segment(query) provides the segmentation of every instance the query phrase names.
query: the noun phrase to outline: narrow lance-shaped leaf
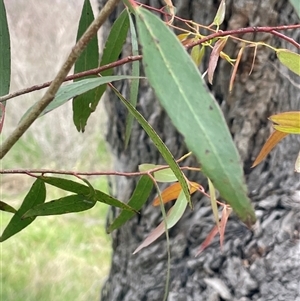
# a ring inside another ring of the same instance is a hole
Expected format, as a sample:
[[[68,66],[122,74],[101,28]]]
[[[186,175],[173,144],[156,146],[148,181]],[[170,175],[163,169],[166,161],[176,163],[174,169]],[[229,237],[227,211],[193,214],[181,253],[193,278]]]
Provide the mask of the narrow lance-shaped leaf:
[[[84,211],[93,208],[96,203],[96,201],[88,198],[82,195],[70,195],[65,197],[64,197],[41,204],[35,206],[27,211],[23,216],[23,218],[33,217],[38,216],[59,215],[64,214]]]
[[[54,99],[45,109],[40,115],[40,117],[63,105],[75,96],[80,95],[101,85],[109,83],[113,81],[117,81],[127,79],[132,79],[136,78],[131,76],[125,75],[121,75],[117,76],[110,76],[84,79],[79,81],[64,85],[60,87]],[[29,108],[25,114],[23,115],[21,120],[25,118],[29,113],[32,109],[34,105]]]
[[[0,239],[0,243],[4,241],[22,230],[34,221],[35,218],[22,219],[23,214],[36,205],[44,203],[46,196],[46,190],[44,182],[38,179],[34,183],[22,203],[20,207],[14,215],[5,229]]]
[[[164,204],[177,199],[182,190],[181,184],[177,182],[169,186],[161,192],[161,197]],[[190,193],[191,195],[197,191],[201,186],[201,185],[195,182],[190,182]],[[153,206],[159,206],[160,204],[160,199],[158,195],[153,201]]]
[[[187,205],[187,201],[183,192],[182,190],[178,197],[174,206],[169,210],[166,218],[167,228],[168,229],[172,228],[180,219],[182,216],[185,210]],[[135,254],[141,250],[142,249],[148,246],[161,236],[165,231],[165,223],[162,221],[147,237],[139,247],[135,250],[133,254]]]
[[[279,114],[273,115],[268,118],[273,122],[277,124],[273,126],[276,130],[286,133],[295,134],[300,134],[300,111],[294,111],[290,112],[284,112]]]
[[[140,179],[128,203],[128,205],[135,209],[136,211],[140,210],[147,200],[149,196],[153,186],[153,183],[149,176],[145,175],[143,175]],[[115,230],[119,228],[135,215],[135,213],[123,210],[107,229],[107,232],[110,233]]]
[[[212,52],[209,59],[208,72],[208,80],[211,85],[213,81],[213,76],[219,59],[221,51],[222,51],[227,42],[228,37],[220,39],[215,43]]]
[[[185,177],[178,164],[175,160],[172,154],[155,131],[151,126],[139,112],[119,93],[119,91],[112,86],[111,87],[116,94],[129,111],[133,115],[143,128],[153,142],[156,146],[159,151],[176,176],[182,187],[184,193],[191,207],[192,205],[190,199],[189,191],[187,183]]]
[[[40,176],[39,179],[40,179],[46,183],[64,190],[88,197],[95,201],[101,202],[106,204],[109,205],[123,209],[136,212],[135,211],[135,210],[126,204],[112,197],[101,191],[98,190],[94,190],[91,194],[91,190],[88,186],[66,179],[54,177],[50,177]]]
[[[185,139],[187,145],[200,162],[202,171],[212,182],[223,198],[230,204],[241,220],[249,226],[255,223],[256,219],[255,214],[248,197],[240,158],[235,146],[221,110],[215,100],[205,87],[200,73],[188,54],[176,37],[159,18],[150,12],[140,7],[135,7],[140,42],[143,48],[143,61],[146,75],[158,98],[170,117],[173,123]]]
[[[133,22],[132,18],[129,12],[128,11],[129,16],[130,26],[131,39],[132,51],[132,55],[134,56],[139,54],[137,36],[134,23]],[[136,107],[138,95],[139,82],[139,78],[131,80],[130,85],[130,96],[129,100],[133,107]],[[127,118],[126,119],[125,140],[125,149],[128,145],[131,133],[133,123],[134,119],[134,116],[128,112]],[[137,78],[140,74],[140,62],[135,60],[132,64],[132,76],[137,76]]]
[[[11,63],[10,42],[10,38],[5,6],[4,1],[0,1],[0,97],[9,93],[10,86],[11,70]],[[4,121],[5,113],[5,106],[6,102],[2,102],[0,109],[0,134],[2,129]]]
[[[84,132],[87,121],[92,112],[97,105],[99,101],[101,96],[101,92],[99,86],[82,94],[77,96],[73,99],[73,120],[76,127],[78,131]],[[84,51],[77,60],[74,67],[74,73],[78,73],[98,67],[99,61],[99,57],[98,40],[96,35],[88,44]],[[83,6],[80,19],[78,28],[76,41],[78,41],[87,29],[94,19],[93,11],[89,0],[85,0]],[[73,81],[78,81],[81,79],[76,79]]]
[[[210,196],[210,198],[212,209],[216,224],[218,226],[218,230],[220,225],[219,223],[219,219],[218,208],[216,200],[216,194],[215,189],[212,183],[208,177],[209,190]]]
[[[286,49],[277,49],[276,52],[278,58],[280,62],[293,72],[297,74],[298,75],[300,75],[300,54],[296,53]]]
[[[266,157],[271,151],[282,139],[288,135],[287,133],[280,132],[276,130],[270,135],[270,136],[263,146],[260,152],[254,162],[252,166],[252,168],[256,166],[263,161]]]
[[[226,6],[225,0],[221,0],[220,4],[215,17],[213,23],[213,24],[218,26],[222,24],[225,18]]]
[[[6,203],[2,201],[0,201],[0,210],[5,212],[16,213],[17,211],[17,210],[13,208],[13,207]]]
[[[290,2],[293,6],[295,10],[298,15],[299,19],[300,17],[300,9],[299,0],[289,0]]]
[[[177,178],[174,173],[170,168],[166,168],[161,170],[153,172],[153,176],[157,182],[173,182],[177,181]],[[139,165],[139,171],[143,172],[151,170],[157,168],[162,167],[162,165],[148,164],[144,163],[144,164]]]

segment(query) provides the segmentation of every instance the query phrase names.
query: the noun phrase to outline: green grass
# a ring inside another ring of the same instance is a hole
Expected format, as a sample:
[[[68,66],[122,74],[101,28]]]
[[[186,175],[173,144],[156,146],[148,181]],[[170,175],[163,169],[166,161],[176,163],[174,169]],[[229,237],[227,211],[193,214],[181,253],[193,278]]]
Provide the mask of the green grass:
[[[39,217],[28,227],[0,245],[0,265],[1,269],[0,288],[0,300],[11,301],[52,301],[59,300],[70,301],[99,300],[101,286],[109,271],[111,251],[110,240],[104,231],[105,220],[108,207],[99,203],[92,209],[81,213],[47,217]],[[12,215],[2,212],[0,222],[2,232]],[[103,177],[99,180],[91,182],[99,189],[106,190],[106,183]],[[60,191],[54,188],[50,190],[51,199],[62,195]],[[16,201],[8,202],[18,208],[17,203],[25,196],[18,195]],[[3,193],[4,198],[6,193]]]

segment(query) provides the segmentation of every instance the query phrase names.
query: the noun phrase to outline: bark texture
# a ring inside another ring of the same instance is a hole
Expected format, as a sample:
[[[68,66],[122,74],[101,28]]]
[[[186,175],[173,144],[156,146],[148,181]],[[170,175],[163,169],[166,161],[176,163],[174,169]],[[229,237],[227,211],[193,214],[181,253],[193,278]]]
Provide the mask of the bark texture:
[[[233,215],[228,222],[223,251],[220,251],[218,239],[199,256],[195,257],[198,248],[214,225],[209,201],[199,194],[194,197],[194,211],[188,209],[179,223],[170,231],[171,251],[171,268],[169,301],[218,301],[225,300],[248,301],[284,300],[289,301],[300,300],[300,246],[299,242],[300,220],[300,183],[299,174],[294,173],[294,163],[299,150],[299,134],[285,138],[264,162],[254,169],[249,168],[270,133],[270,124],[267,117],[278,112],[292,110],[300,110],[299,77],[294,76],[284,67],[279,65],[274,53],[265,47],[259,47],[253,71],[249,77],[253,54],[250,50],[244,55],[235,83],[233,91],[230,95],[228,89],[231,67],[225,62],[220,62],[214,77],[214,84],[210,88],[222,109],[243,162],[250,197],[255,207],[258,221],[255,231],[250,231]],[[161,216],[159,209],[151,207],[150,199],[148,205],[143,208],[140,215],[135,217],[123,227],[112,234],[113,244],[113,254],[110,275],[102,290],[102,301],[162,301],[166,279],[167,257],[165,237],[133,256],[132,252],[155,226],[160,222]],[[124,151],[124,135],[126,110],[113,94],[109,93],[106,105],[109,118],[107,139],[115,158],[115,169],[121,171],[136,171],[140,163],[163,163],[162,159],[151,141],[135,122],[129,147]],[[266,26],[297,23],[299,19],[288,1],[278,0],[227,0],[226,18],[222,29],[230,29],[251,26]],[[141,82],[138,109],[158,132],[175,157],[178,158],[187,152],[183,139],[176,131],[168,117],[156,100],[153,92],[146,82]],[[220,1],[209,0],[173,1],[180,16],[202,24],[211,24]],[[128,200],[136,184],[136,178],[118,178],[114,185],[114,191],[117,198],[124,201]],[[279,47],[291,47],[267,34],[256,33],[243,36],[244,38],[263,41]],[[226,52],[233,56],[237,54],[240,45],[232,43],[226,46]],[[205,185],[205,178],[191,172],[188,177]],[[128,87],[125,82],[117,86],[124,95],[128,95]],[[145,3],[162,8],[163,2],[150,0]],[[300,43],[300,30],[288,33]],[[130,65],[120,67],[120,73],[130,73]],[[185,164],[198,166],[194,158],[189,158]],[[130,55],[130,45],[124,51],[123,56]],[[202,66],[206,69],[208,56]],[[112,209],[112,217],[117,213]],[[99,0],[100,8],[103,1]]]

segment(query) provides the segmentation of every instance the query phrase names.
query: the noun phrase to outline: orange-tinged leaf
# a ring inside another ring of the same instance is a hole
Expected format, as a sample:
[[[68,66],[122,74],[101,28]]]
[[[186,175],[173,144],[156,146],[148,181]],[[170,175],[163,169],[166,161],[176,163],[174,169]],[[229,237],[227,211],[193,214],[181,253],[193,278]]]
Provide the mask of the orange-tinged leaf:
[[[252,166],[252,168],[254,167],[263,161],[270,152],[282,139],[288,135],[287,133],[280,132],[276,130],[270,135],[270,136],[264,145],[254,162]]]
[[[222,250],[223,245],[225,230],[229,215],[231,214],[232,210],[232,208],[228,206],[224,206],[222,213],[222,215],[220,225],[220,231],[219,229],[220,237],[220,246]]]
[[[182,189],[182,188],[179,182],[177,182],[167,187],[161,194],[162,199],[164,204],[166,203],[174,200],[177,199]],[[192,194],[198,190],[201,186],[201,185],[195,182],[190,182],[190,194]],[[160,205],[160,201],[159,197],[156,197],[153,201],[153,206],[158,206]]]
[[[212,84],[213,78],[214,73],[220,56],[220,54],[226,44],[228,37],[224,37],[226,38],[219,39],[215,44],[213,48],[212,52],[210,56],[208,68],[208,80],[210,84]]]
[[[177,37],[181,42],[187,39],[187,37],[191,34],[189,33],[184,33],[177,35]]]
[[[284,65],[289,69],[298,75],[300,75],[300,55],[294,52],[290,51],[286,49],[277,49],[276,52],[278,58],[280,62]]]
[[[206,238],[200,246],[198,251],[195,256],[197,256],[201,253],[209,246],[213,239],[219,231],[218,226],[215,225],[211,231],[207,236]]]
[[[229,92],[231,92],[233,87],[233,85],[236,75],[239,64],[244,50],[244,47],[242,47],[239,51],[236,61],[234,65],[233,71],[230,79],[229,90]]]

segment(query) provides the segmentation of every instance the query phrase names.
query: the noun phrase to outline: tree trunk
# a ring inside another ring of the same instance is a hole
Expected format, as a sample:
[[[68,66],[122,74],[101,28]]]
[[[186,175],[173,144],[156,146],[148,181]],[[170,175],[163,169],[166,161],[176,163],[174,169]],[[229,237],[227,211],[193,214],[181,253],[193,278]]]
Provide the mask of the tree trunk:
[[[228,93],[231,66],[223,61],[218,65],[214,78],[213,86],[209,87],[222,109],[243,162],[250,197],[255,207],[258,223],[253,231],[249,230],[232,214],[227,225],[223,249],[221,252],[218,238],[196,258],[195,253],[214,225],[210,204],[206,198],[197,193],[193,198],[194,210],[187,209],[185,214],[178,224],[170,230],[171,266],[169,296],[168,301],[186,301],[257,300],[262,301],[273,300],[300,301],[300,247],[299,242],[300,220],[300,187],[299,174],[294,173],[294,165],[299,149],[299,136],[291,135],[284,139],[268,157],[264,162],[254,169],[249,168],[271,131],[271,125],[267,118],[271,115],[283,111],[300,110],[299,78],[290,73],[286,68],[280,65],[274,53],[265,47],[258,47],[253,73],[249,76],[254,52],[248,51],[242,58],[232,93]],[[151,197],[148,204],[141,210],[141,214],[136,216],[123,227],[112,234],[113,255],[110,275],[102,290],[102,301],[163,301],[167,270],[167,252],[165,236],[135,255],[131,253],[159,223],[161,219],[160,210],[151,206]],[[107,138],[115,158],[114,170],[131,172],[137,170],[140,163],[164,163],[155,146],[135,121],[129,147],[124,151],[124,131],[127,111],[111,92],[106,102],[108,118],[108,133]],[[226,0],[226,17],[222,29],[232,29],[251,26],[272,26],[282,24],[293,24],[300,21],[289,2],[284,0]],[[137,107],[158,133],[177,159],[187,152],[183,139],[175,130],[166,114],[156,100],[153,92],[143,80],[140,87],[139,101]],[[177,8],[177,15],[202,24],[210,24],[215,16],[219,1],[213,0],[172,1]],[[120,177],[115,181],[114,192],[117,198],[123,201],[128,201],[138,179]],[[266,33],[244,34],[243,38],[270,43],[278,48],[291,47]],[[239,45],[232,43],[226,46],[226,52],[233,57],[237,55]],[[194,173],[189,173],[187,177],[206,186],[204,177]],[[128,84],[122,83],[118,87],[124,96],[128,95]],[[300,31],[288,32],[296,41],[300,42]],[[164,5],[163,1],[150,1],[146,3],[160,8]],[[198,166],[195,158],[189,158],[184,164],[191,166]],[[130,65],[120,67],[120,73],[130,73]],[[202,64],[202,72],[207,68],[208,55]],[[130,45],[124,51],[123,56],[130,55]],[[117,213],[112,208],[112,217]]]

